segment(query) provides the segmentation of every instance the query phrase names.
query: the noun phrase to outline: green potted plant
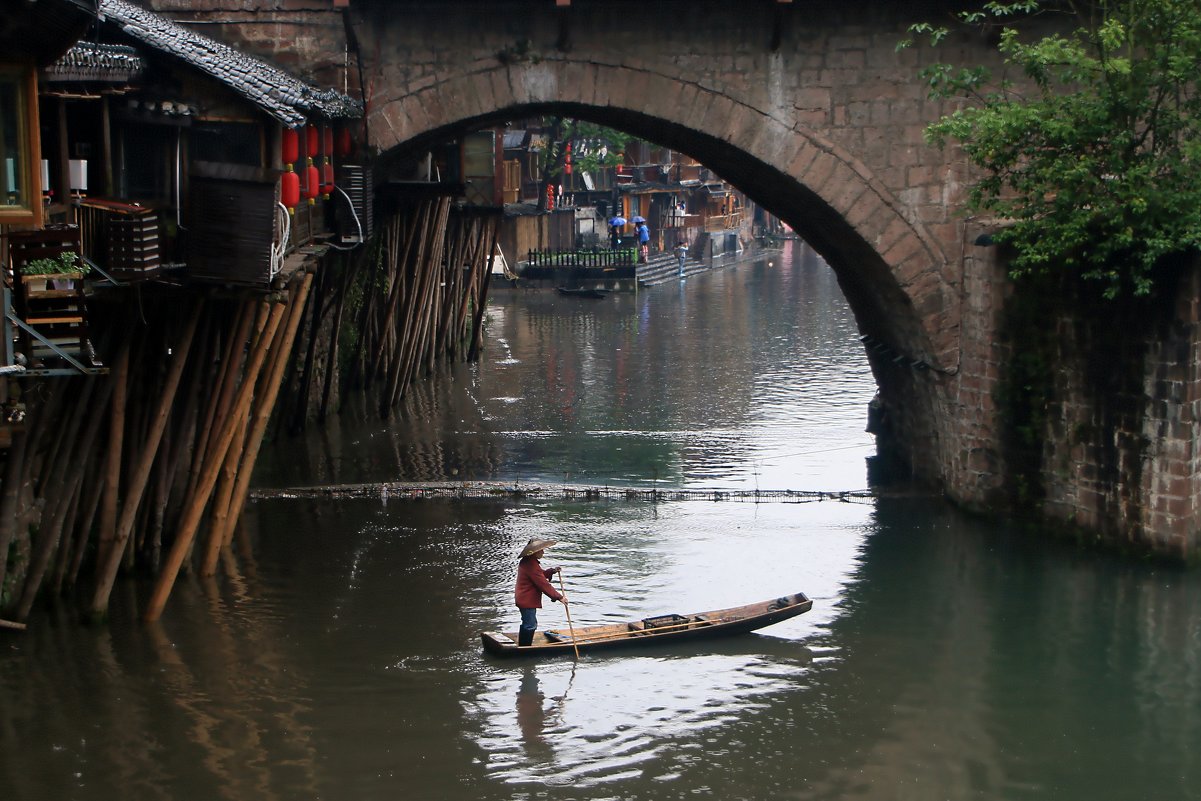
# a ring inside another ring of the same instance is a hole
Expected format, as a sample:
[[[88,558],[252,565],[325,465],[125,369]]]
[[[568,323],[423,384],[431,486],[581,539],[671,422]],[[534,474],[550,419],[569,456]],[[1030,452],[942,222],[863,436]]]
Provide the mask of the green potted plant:
[[[64,251],[56,257],[45,257],[29,261],[23,267],[21,271],[29,288],[35,291],[46,291],[48,281],[53,281],[54,289],[75,289],[75,281],[80,280],[90,271],[90,266],[73,251]]]

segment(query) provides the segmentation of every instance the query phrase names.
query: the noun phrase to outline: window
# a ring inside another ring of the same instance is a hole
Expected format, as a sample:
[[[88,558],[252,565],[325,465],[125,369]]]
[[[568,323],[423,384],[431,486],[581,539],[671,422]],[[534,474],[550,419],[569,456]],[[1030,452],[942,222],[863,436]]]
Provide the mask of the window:
[[[10,67],[0,67],[0,191],[0,222],[32,222],[40,225],[41,209],[41,197],[33,166],[41,161],[36,136],[36,95],[33,71]]]

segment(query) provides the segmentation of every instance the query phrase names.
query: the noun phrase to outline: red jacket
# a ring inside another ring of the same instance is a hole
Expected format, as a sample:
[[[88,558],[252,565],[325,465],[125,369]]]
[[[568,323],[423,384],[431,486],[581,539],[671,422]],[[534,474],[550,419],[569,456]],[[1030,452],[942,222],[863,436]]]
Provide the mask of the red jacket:
[[[542,608],[541,599],[543,594],[555,601],[561,600],[562,596],[551,584],[549,580],[554,574],[554,570],[542,569],[539,560],[530,555],[521,559],[518,569],[515,592],[516,607],[525,609],[536,608]]]

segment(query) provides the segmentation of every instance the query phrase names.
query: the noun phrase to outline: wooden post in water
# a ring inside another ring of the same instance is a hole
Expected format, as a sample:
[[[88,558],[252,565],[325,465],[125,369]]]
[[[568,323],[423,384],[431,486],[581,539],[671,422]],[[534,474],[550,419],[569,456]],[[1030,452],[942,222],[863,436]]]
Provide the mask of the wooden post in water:
[[[103,615],[107,608],[108,599],[127,543],[129,539],[154,458],[168,417],[199,320],[205,304],[203,297],[197,301],[174,352],[172,364],[160,395],[151,429],[131,478],[125,502],[112,545],[99,568],[97,585],[93,598],[91,611],[94,616]]]
[[[490,242],[487,258],[487,266],[483,276],[474,315],[471,347],[467,357],[469,361],[475,361],[479,358],[483,345],[483,317],[486,306],[489,286],[494,266],[495,253],[499,230],[499,222],[494,219],[491,233]]]
[[[89,377],[85,382],[67,426],[70,431],[71,447],[61,457],[52,474],[55,478],[54,503],[47,506],[51,511],[48,520],[44,517],[38,533],[37,548],[31,563],[16,614],[18,622],[26,621],[39,591],[51,558],[60,542],[66,515],[74,496],[79,491],[103,415],[109,396],[103,389],[98,404],[100,413],[89,416],[88,413],[97,380]],[[83,419],[89,422],[81,438],[76,443],[75,436]],[[104,390],[111,390],[111,383],[104,381]]]
[[[132,329],[123,339],[111,377],[113,385],[113,394],[110,406],[110,425],[104,472],[104,493],[101,503],[97,558],[98,565],[103,563],[115,537],[120,489],[121,466],[124,443],[125,422],[132,336]]]
[[[283,334],[273,346],[269,370],[249,424],[245,447],[222,525],[214,524],[201,575],[214,575],[222,546],[228,546],[244,506],[254,465],[278,395],[313,282],[313,275],[306,272],[299,287],[293,290]]]
[[[212,451],[206,458],[206,464],[198,482],[196,491],[182,515],[173,544],[157,580],[144,617],[149,621],[157,620],[161,614],[184,559],[191,546],[204,511],[217,480],[218,474],[239,422],[248,410],[253,391],[270,342],[275,335],[284,309],[283,304],[274,304],[263,333],[259,338],[246,369],[230,414],[226,416]]]

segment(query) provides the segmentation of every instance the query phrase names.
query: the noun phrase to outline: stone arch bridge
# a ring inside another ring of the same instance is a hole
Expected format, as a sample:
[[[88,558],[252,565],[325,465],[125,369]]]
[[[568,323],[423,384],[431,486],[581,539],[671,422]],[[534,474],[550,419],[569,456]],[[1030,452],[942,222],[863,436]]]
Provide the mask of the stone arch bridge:
[[[989,226],[962,215],[968,168],[955,150],[941,151],[925,145],[922,128],[950,107],[930,100],[919,72],[925,62],[990,63],[996,52],[984,37],[961,36],[936,53],[924,48],[896,49],[911,22],[945,19],[958,4],[944,1],[893,3],[864,0],[622,2],[613,0],[471,0],[450,3],[413,0],[336,0],[331,3],[242,4],[265,7],[239,13],[220,3],[190,3],[192,16],[209,14],[207,31],[330,85],[359,87],[366,101],[366,137],[383,158],[505,119],[551,111],[615,127],[695,156],[799,232],[833,267],[863,332],[890,426],[890,437],[917,476],[938,484],[960,503],[977,508],[1002,508],[1009,498],[1005,422],[996,402],[1010,356],[999,329],[1006,283],[995,249],[975,244]],[[1055,426],[1042,470],[1049,515],[1081,527],[1176,553],[1197,549],[1198,446],[1196,429],[1173,429],[1163,447],[1119,453],[1101,438],[1093,445],[1055,441]],[[1144,442],[1180,409],[1164,409],[1126,421]],[[1201,404],[1195,365],[1171,392],[1181,406]],[[1143,370],[1149,381],[1173,366],[1155,355],[1171,349],[1163,343],[1151,343]],[[1066,420],[1090,417],[1092,405],[1063,401],[1058,413]],[[1198,352],[1195,303],[1181,335]],[[170,13],[177,4],[160,0],[157,8]],[[1070,375],[1063,397],[1073,397]]]

